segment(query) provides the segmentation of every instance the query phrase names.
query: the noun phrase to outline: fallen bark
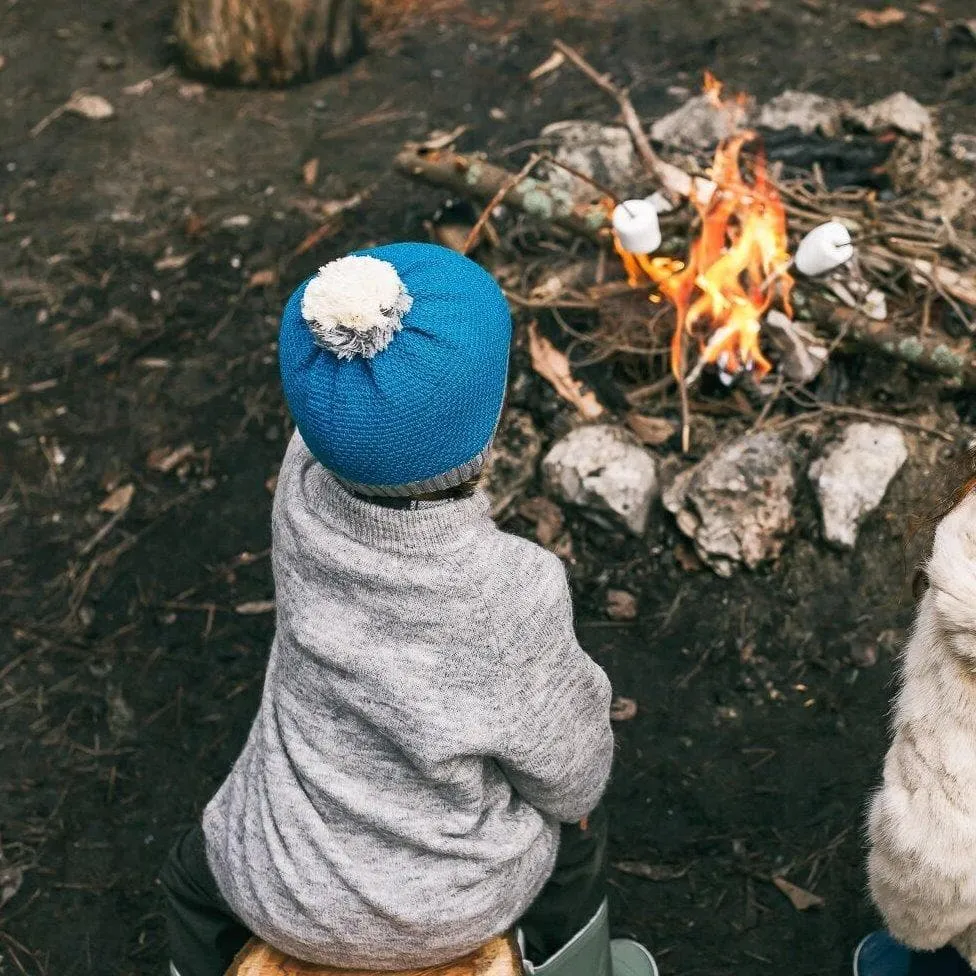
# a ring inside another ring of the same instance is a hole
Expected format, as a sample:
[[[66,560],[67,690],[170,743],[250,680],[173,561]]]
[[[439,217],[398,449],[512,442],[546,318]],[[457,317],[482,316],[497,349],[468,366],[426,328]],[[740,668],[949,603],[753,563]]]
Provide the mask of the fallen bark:
[[[517,175],[475,156],[458,154],[448,149],[429,150],[418,144],[408,143],[395,158],[394,165],[397,171],[416,180],[447,189],[485,204],[504,191],[506,204],[548,223],[596,241],[600,240],[609,224],[609,215],[600,204],[578,203],[567,193],[544,180],[528,176],[515,182],[506,193],[505,189]]]

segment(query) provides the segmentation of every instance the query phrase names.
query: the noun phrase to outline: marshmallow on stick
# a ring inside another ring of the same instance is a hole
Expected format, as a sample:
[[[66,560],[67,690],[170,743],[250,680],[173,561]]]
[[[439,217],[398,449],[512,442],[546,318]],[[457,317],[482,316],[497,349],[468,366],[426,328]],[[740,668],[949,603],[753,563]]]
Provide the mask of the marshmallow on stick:
[[[833,270],[850,260],[854,254],[854,248],[849,232],[845,226],[837,221],[829,221],[814,228],[802,239],[794,255],[793,264],[800,273],[809,277],[818,276]]]
[[[657,211],[653,203],[649,200],[634,199],[626,201],[616,206],[613,213],[612,221],[613,227],[622,248],[632,254],[646,254],[654,252],[660,247],[662,240]]]

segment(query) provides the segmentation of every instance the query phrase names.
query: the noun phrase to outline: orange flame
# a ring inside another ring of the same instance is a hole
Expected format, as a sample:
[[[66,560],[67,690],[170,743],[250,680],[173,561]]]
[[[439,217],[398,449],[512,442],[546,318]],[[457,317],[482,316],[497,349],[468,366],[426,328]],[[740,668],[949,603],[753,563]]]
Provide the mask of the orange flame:
[[[740,131],[718,145],[709,175],[717,188],[708,201],[693,200],[702,222],[701,233],[693,242],[686,262],[627,253],[615,242],[632,284],[639,283],[642,271],[677,310],[677,323],[671,346],[671,370],[679,381],[685,376],[685,336],[699,342],[699,361],[693,376],[706,364],[716,364],[726,381],[745,370],[764,377],[772,367],[761,351],[761,319],[777,299],[790,315],[789,297],[793,282],[787,270],[790,263],[784,207],[774,186],[768,182],[764,155],[757,156],[751,168],[751,181],[747,182],[740,165],[742,146],[754,138],[753,132]],[[714,99],[720,99],[721,84],[706,74],[706,92]],[[716,102],[724,108],[740,109],[742,102]]]

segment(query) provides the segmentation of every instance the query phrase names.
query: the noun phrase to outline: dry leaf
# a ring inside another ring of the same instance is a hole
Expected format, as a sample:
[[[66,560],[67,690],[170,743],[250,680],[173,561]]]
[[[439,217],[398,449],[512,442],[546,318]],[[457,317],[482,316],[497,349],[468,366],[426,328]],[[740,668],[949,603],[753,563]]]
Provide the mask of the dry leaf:
[[[315,185],[318,179],[319,167],[319,159],[315,157],[306,161],[302,168],[302,179],[306,187],[311,187]]]
[[[528,76],[529,80],[534,81],[557,69],[565,63],[565,55],[560,51],[555,51],[549,57],[530,72]]]
[[[431,132],[426,140],[418,147],[421,151],[432,152],[441,150],[446,148],[470,128],[469,124],[461,124],[453,130],[449,132],[445,132],[438,130]]]
[[[636,599],[633,594],[622,590],[608,590],[606,594],[606,601],[605,610],[609,619],[616,621],[630,621],[636,619],[638,615],[638,607]]]
[[[905,20],[907,16],[904,10],[890,6],[878,11],[866,9],[859,11],[855,18],[858,23],[872,29],[879,29],[899,24]]]
[[[114,116],[115,110],[109,101],[101,96],[78,92],[73,95],[65,106],[65,110],[90,120],[97,121],[105,120]]]
[[[539,496],[524,501],[519,507],[518,514],[534,523],[537,541],[544,547],[550,546],[558,537],[564,526],[564,516],[560,507],[549,499],[543,496]]]
[[[626,423],[642,443],[649,446],[661,446],[673,437],[677,431],[677,425],[663,418],[646,416],[632,411],[626,418]]]
[[[340,226],[340,221],[327,221],[308,234],[293,252],[294,256],[299,256],[306,253],[311,250],[324,240],[337,232]]]
[[[682,541],[675,546],[674,553],[675,559],[682,570],[686,572],[699,572],[704,568],[701,560],[691,546]]]
[[[178,89],[178,96],[182,99],[188,101],[201,101],[205,98],[206,88],[203,84],[195,82],[191,82],[181,84]]]
[[[627,721],[632,719],[636,716],[638,709],[637,703],[632,699],[618,696],[612,700],[610,708],[610,717],[611,721]]]
[[[125,95],[140,97],[151,91],[154,86],[154,80],[151,78],[147,78],[135,83],[125,86],[122,90]]]
[[[273,612],[275,609],[275,599],[268,600],[248,601],[240,604],[235,607],[235,613],[242,615],[258,615]]]
[[[154,265],[155,271],[178,270],[184,268],[188,263],[190,259],[190,254],[181,255],[171,254],[163,257],[157,260]]]
[[[547,339],[539,334],[537,324],[534,320],[529,326],[529,348],[532,366],[537,373],[549,382],[560,396],[575,407],[586,420],[595,420],[603,415],[604,409],[592,391],[584,391],[583,385],[572,376],[570,364],[566,356],[561,352]]]
[[[191,212],[186,219],[183,230],[186,237],[195,238],[201,236],[205,230],[206,226],[204,221],[199,215]]]
[[[158,448],[151,451],[147,458],[147,466],[152,470],[167,473],[189,458],[194,454],[194,448],[192,444],[188,443],[172,450],[168,447]]]
[[[24,875],[21,867],[14,865],[0,866],[0,909],[16,896],[22,885]]]
[[[798,911],[806,911],[812,908],[818,908],[825,905],[825,900],[821,897],[803,889],[779,876],[772,878],[773,885],[788,898],[793,906]]]
[[[257,271],[252,274],[249,280],[249,287],[253,288],[260,287],[267,287],[276,284],[278,277],[276,269],[270,268]]]
[[[468,226],[456,224],[443,224],[434,226],[433,231],[437,243],[463,254],[464,248],[473,226]]]
[[[337,216],[349,210],[360,206],[371,194],[372,188],[366,190],[342,199],[326,201],[321,204],[320,209],[321,215],[327,218]]]
[[[690,870],[689,866],[678,868],[667,865],[655,865],[637,861],[622,861],[614,863],[614,868],[623,873],[654,882],[666,882],[680,879],[687,875]]]
[[[125,509],[127,509],[131,502],[135,492],[135,487],[131,482],[114,489],[101,503],[98,507],[99,511],[111,514],[115,514]]]

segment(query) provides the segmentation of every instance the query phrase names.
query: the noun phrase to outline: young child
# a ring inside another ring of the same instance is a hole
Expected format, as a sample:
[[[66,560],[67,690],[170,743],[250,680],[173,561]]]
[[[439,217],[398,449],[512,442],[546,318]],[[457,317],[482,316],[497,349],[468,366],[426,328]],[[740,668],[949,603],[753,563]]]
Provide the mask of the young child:
[[[867,937],[856,950],[855,976],[963,976],[976,964],[976,497],[973,493],[974,454],[966,480],[936,532],[932,553],[922,578],[927,587],[919,603],[914,629],[902,663],[901,687],[894,706],[894,739],[885,761],[883,785],[873,799],[869,820],[870,852],[868,866],[871,894],[891,933],[877,932]]]
[[[503,294],[488,273],[453,251],[425,244],[397,244],[358,253],[329,263],[292,295],[282,318],[279,352],[284,393],[297,428],[279,474],[272,519],[277,618],[261,704],[243,751],[202,818],[176,845],[164,870],[173,973],[183,976],[221,976],[251,933],[298,959],[345,968],[394,970],[442,963],[464,954],[517,925],[536,974],[655,976],[654,960],[638,943],[608,940],[605,898],[606,822],[599,802],[608,780],[613,750],[607,676],[577,645],[565,571],[555,555],[493,526],[486,496],[474,486],[491,448],[506,389],[512,323]]]

